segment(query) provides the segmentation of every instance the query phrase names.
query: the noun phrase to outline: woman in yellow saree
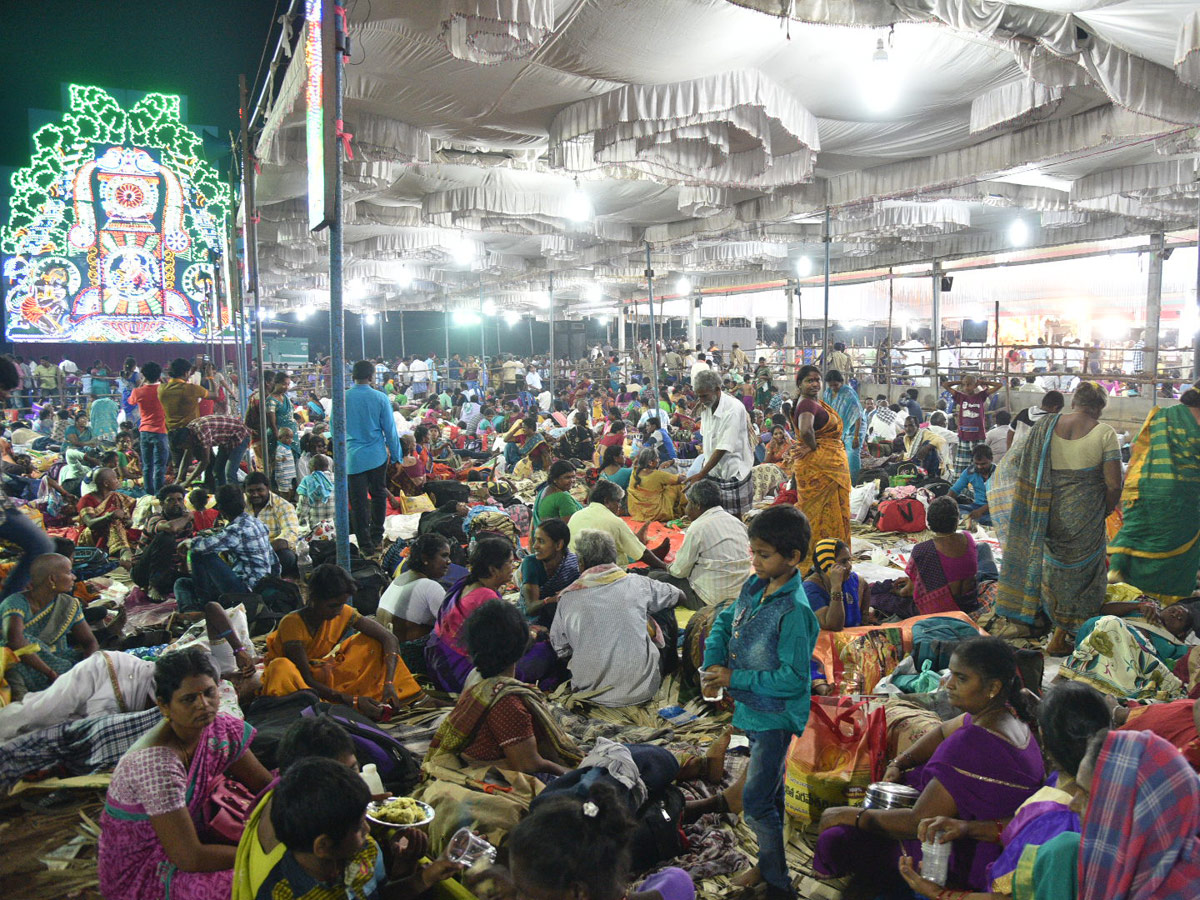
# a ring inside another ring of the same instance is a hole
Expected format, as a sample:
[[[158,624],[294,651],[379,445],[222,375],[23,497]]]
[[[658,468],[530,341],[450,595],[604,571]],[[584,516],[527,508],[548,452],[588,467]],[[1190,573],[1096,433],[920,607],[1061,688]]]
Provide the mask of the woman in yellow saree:
[[[1133,446],[1122,497],[1123,523],[1107,549],[1110,556],[1109,581],[1123,581],[1167,603],[1194,594],[1200,558],[1200,383],[1183,393],[1180,406],[1152,408]]]
[[[811,550],[820,540],[830,539],[841,541],[850,547],[850,503],[851,479],[843,436],[843,423],[836,411],[821,400],[822,378],[818,367],[806,365],[799,370],[796,380],[799,395],[793,411],[795,440],[787,459],[793,470],[797,495],[796,505],[808,517],[812,530]]]
[[[284,696],[300,690],[312,690],[323,700],[352,706],[376,720],[384,714],[383,705],[394,707],[408,704],[424,696],[399,654],[399,644],[394,634],[372,619],[361,615],[349,603],[356,586],[347,572],[334,564],[320,565],[311,576],[307,606],[284,617],[267,639],[267,664],[262,677],[264,696]]]

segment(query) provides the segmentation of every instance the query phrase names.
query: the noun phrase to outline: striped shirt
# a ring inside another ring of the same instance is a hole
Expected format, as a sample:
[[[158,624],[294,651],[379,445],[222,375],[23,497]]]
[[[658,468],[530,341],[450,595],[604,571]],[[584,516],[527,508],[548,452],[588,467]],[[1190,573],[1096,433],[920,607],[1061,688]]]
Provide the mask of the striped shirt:
[[[195,419],[187,426],[202,445],[209,447],[234,447],[251,436],[251,432],[239,418],[214,414]]]
[[[686,529],[683,543],[669,569],[670,575],[688,580],[697,597],[707,605],[715,605],[738,596],[742,587],[751,573],[749,540],[745,524],[721,507],[713,507],[702,514]]]

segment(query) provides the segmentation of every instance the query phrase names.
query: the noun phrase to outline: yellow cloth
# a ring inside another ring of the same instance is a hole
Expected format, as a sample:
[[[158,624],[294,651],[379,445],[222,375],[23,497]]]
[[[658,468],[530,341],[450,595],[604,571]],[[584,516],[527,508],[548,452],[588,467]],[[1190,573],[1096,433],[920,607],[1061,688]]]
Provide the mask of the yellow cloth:
[[[264,851],[258,837],[258,827],[273,795],[273,790],[265,795],[250,815],[236,850],[232,891],[232,900],[253,900],[272,869],[283,857],[287,848],[281,841],[269,852]]]
[[[816,431],[817,449],[794,461],[793,467],[797,496],[796,506],[808,517],[812,530],[809,552],[801,566],[805,571],[812,562],[812,553],[818,541],[826,539],[840,540],[850,547],[850,505],[851,477],[843,437],[843,423],[836,411],[823,401],[818,401],[827,412],[829,417],[825,425]]]
[[[386,672],[383,648],[379,642],[361,633],[348,634],[362,616],[352,606],[346,605],[336,617],[323,623],[315,635],[310,632],[299,612],[293,612],[281,619],[277,630],[269,635],[267,641],[267,664],[262,677],[263,696],[283,696],[308,688],[298,669],[284,654],[284,646],[295,641],[303,646],[313,678],[326,687],[358,697],[365,696],[377,701],[381,699]],[[401,658],[397,658],[393,683],[401,700],[417,695],[421,690]]]
[[[667,522],[680,516],[682,504],[682,476],[655,469],[635,474],[631,477],[627,498],[629,516],[639,522],[657,521]]]

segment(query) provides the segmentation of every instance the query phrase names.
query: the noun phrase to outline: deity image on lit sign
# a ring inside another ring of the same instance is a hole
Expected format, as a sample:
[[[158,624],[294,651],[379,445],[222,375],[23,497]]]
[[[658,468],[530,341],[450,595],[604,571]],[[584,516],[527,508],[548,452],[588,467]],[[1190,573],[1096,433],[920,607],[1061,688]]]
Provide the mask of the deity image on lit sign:
[[[226,192],[212,168],[199,158],[200,139],[178,121],[179,99],[163,95],[148,95],[126,114],[103,90],[71,86],[72,107],[63,127],[47,126],[34,136],[39,149],[51,151],[14,176],[13,216],[3,232],[6,333],[12,341],[202,341],[231,339],[228,308],[216,301],[216,266],[223,242]],[[85,117],[85,111],[104,116],[98,121]]]

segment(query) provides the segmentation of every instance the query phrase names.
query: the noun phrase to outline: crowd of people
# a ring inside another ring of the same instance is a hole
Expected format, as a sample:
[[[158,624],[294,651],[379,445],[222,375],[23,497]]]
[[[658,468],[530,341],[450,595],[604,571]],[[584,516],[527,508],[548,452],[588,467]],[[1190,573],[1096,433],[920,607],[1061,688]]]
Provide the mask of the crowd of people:
[[[1188,897],[1200,877],[1199,613],[1193,608],[1200,565],[1200,385],[1182,390],[1179,404],[1155,407],[1129,443],[1103,420],[1110,392],[1081,373],[1024,410],[1003,408],[1004,385],[964,368],[937,384],[866,389],[873,367],[837,343],[827,359],[780,374],[781,359],[712,345],[662,347],[658,374],[603,349],[566,366],[510,358],[491,369],[472,358],[355,362],[346,396],[348,497],[337,497],[331,467],[329,369],[262,371],[245,410],[237,406],[236,378],[205,359],[129,362],[118,372],[0,358],[0,395],[20,411],[1,441],[0,537],[10,544],[1,606],[0,785],[45,770],[115,769],[100,823],[99,884],[108,899],[466,896],[443,840],[462,823],[502,847],[501,880],[523,897],[686,900],[696,891],[687,871],[660,867],[684,849],[645,833],[648,807],[676,827],[742,814],[755,835],[757,860],[734,877],[736,889],[781,899],[797,895],[785,845],[784,779],[789,750],[823,697],[848,684],[817,650],[821,637],[949,617],[974,635],[943,649],[944,716],[887,762],[882,778],[916,788],[911,809],[832,806],[820,814],[811,867],[816,878],[850,878],[845,896],[1146,898]],[[391,839],[363,819],[372,793],[357,773],[353,722],[387,724],[438,712],[415,794],[435,808],[438,825]],[[550,694],[563,688],[591,708],[656,710],[689,684],[749,742],[749,765],[726,771],[727,736],[683,749],[643,735],[619,743],[576,728]],[[890,579],[857,573],[866,491],[879,508],[897,500],[922,518]],[[123,621],[137,609],[168,610],[167,646],[141,647]],[[354,573],[328,561],[338,503],[350,508]],[[214,798],[238,790],[251,798],[231,837],[215,832]],[[933,883],[920,872],[921,842],[952,843],[948,881]],[[1023,679],[1027,648],[1061,661],[1053,685]],[[277,747],[256,724],[291,709]],[[700,798],[671,802],[683,782],[708,783]]]

